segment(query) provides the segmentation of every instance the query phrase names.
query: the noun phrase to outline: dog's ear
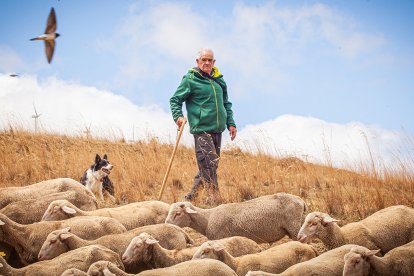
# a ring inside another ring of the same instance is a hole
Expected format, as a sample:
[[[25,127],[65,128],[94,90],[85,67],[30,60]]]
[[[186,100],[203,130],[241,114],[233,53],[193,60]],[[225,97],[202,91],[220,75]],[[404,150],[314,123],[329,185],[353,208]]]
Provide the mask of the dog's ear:
[[[99,163],[101,160],[101,156],[100,158],[99,154],[96,154],[95,161],[95,163]]]
[[[108,158],[107,159],[107,154],[104,154],[103,159],[107,160]]]

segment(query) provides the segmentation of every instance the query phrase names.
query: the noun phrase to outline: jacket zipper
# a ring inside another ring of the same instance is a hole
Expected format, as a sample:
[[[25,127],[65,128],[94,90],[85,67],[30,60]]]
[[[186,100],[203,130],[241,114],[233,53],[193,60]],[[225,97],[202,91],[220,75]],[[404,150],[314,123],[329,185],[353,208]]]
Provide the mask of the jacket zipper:
[[[215,98],[216,110],[216,119],[217,127],[216,127],[218,131],[219,125],[219,117],[218,104],[216,91],[212,80],[209,80],[211,85],[212,86]]]
[[[219,127],[219,116],[218,103],[216,91],[213,83],[213,80],[205,78],[202,74],[196,71],[200,76],[209,81],[212,87],[215,99],[216,109],[216,128],[218,131]]]

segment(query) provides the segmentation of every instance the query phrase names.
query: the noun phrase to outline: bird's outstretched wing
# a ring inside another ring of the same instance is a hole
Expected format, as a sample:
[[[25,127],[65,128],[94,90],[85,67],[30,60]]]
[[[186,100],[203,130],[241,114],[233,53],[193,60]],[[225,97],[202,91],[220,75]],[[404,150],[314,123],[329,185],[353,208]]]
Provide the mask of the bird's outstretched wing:
[[[53,7],[52,6],[50,13],[48,17],[47,24],[45,32],[45,34],[48,34],[55,33],[57,28],[57,23],[55,11]]]
[[[46,40],[44,41],[45,45],[45,52],[47,57],[48,63],[51,63],[53,56],[55,45],[55,40]]]

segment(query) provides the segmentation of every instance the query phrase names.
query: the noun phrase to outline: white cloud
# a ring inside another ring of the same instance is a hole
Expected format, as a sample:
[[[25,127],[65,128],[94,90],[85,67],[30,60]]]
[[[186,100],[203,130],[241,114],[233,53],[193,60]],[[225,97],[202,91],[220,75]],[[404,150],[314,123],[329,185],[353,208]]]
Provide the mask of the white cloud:
[[[55,78],[39,81],[35,76],[22,76],[16,79],[0,73],[0,130],[15,125],[34,131],[34,120],[30,117],[34,114],[33,103],[39,113],[43,114],[39,118],[40,128],[44,130],[75,135],[83,135],[86,127],[91,126],[91,134],[96,137],[103,137],[113,139],[123,138],[132,140],[132,128],[135,127],[134,135],[136,140],[145,140],[156,136],[160,142],[175,143],[177,131],[170,114],[156,106],[138,106],[121,96],[91,87],[63,81]],[[236,146],[251,152],[260,152],[280,157],[293,155],[308,161],[355,169],[361,168],[361,164],[369,167],[373,159],[377,168],[396,165],[406,156],[412,156],[412,150],[406,150],[413,145],[407,144],[406,135],[373,126],[367,126],[357,122],[343,125],[326,122],[315,118],[290,115],[284,115],[273,120],[239,129],[238,137],[234,142],[230,142],[228,132],[224,133],[223,148],[227,149]],[[181,143],[193,147],[193,139],[186,126]]]
[[[310,49],[316,49],[312,55],[336,55],[341,58],[360,58],[383,45],[386,39],[380,34],[365,33],[354,21],[325,5],[319,4],[296,6],[282,6],[273,1],[262,4],[236,4],[229,16],[219,16],[214,13],[206,13],[196,8],[196,4],[177,2],[154,2],[151,6],[138,8],[132,4],[128,15],[122,19],[122,24],[117,28],[119,32],[111,38],[105,37],[105,41],[100,42],[101,46],[114,53],[122,61],[115,79],[116,87],[130,87],[148,80],[156,81],[165,77],[165,74],[177,74],[182,75],[188,67],[195,65],[194,58],[195,54],[200,47],[209,46],[215,50],[219,66],[225,67],[227,79],[237,79],[233,85],[234,95],[247,96],[254,88],[258,93],[269,94],[282,93],[285,87],[291,83],[294,77],[287,74],[287,68],[301,65],[307,58]]]
[[[138,82],[158,79],[176,68],[187,68],[194,64],[196,51],[200,46],[209,41],[210,37],[204,36],[205,32],[200,30],[209,28],[207,21],[194,12],[189,4],[181,3],[163,3],[156,4],[147,10],[143,10],[134,8],[129,9],[131,13],[123,19],[119,31],[112,39],[105,38],[105,41],[100,41],[100,46],[114,52],[123,62],[120,67],[120,71],[116,76],[116,82],[121,86],[123,85],[128,86],[130,82]]]
[[[39,118],[39,128],[44,130],[62,133],[81,134],[90,126],[91,135],[98,137],[111,138],[124,138],[131,141],[134,132],[134,138],[142,140],[153,137],[157,137],[162,142],[170,143],[175,140],[176,129],[170,114],[155,106],[137,106],[124,97],[114,94],[109,91],[99,90],[93,87],[84,86],[74,83],[67,82],[54,78],[50,78],[42,82],[33,76],[22,76],[18,78],[12,78],[7,75],[0,75],[0,128],[6,128],[15,125],[34,130],[34,121],[31,117],[34,113],[33,105],[35,105],[37,112],[42,114]],[[184,142],[192,140],[188,137],[183,137]]]
[[[255,152],[260,152],[276,156],[295,156],[313,162],[355,169],[370,169],[373,164],[377,170],[381,170],[385,167],[396,169],[399,164],[406,161],[406,156],[412,164],[412,148],[410,151],[406,134],[383,129],[376,126],[368,126],[357,122],[349,123],[345,125],[327,122],[316,118],[290,115],[283,115],[273,120],[254,125],[249,125],[240,131],[238,141],[236,145],[243,149]]]

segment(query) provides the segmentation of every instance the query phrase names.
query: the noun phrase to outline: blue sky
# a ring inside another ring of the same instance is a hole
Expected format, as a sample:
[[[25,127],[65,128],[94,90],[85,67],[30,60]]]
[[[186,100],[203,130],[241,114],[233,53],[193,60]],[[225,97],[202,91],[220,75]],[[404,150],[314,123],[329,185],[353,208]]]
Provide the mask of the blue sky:
[[[327,1],[68,1],[5,1],[0,2],[0,124],[3,128],[12,122],[33,128],[33,103],[41,114],[40,121],[43,129],[81,134],[85,126],[90,126],[98,134],[109,133],[114,136],[139,139],[153,135],[171,143],[175,138],[175,128],[169,113],[169,99],[187,69],[195,65],[195,54],[199,48],[206,46],[214,49],[218,66],[227,82],[239,132],[239,138],[231,145],[285,155],[293,154],[323,162],[332,161],[336,164],[348,164],[366,157],[367,142],[379,159],[391,160],[395,153],[411,151],[414,131],[413,85],[414,67],[414,23],[412,17],[414,1],[363,1],[359,0]],[[51,7],[56,9],[59,36],[52,64],[47,63],[42,42],[28,40],[42,33]],[[191,137],[187,134],[182,143],[191,144]],[[10,78],[9,73],[19,73],[19,78]]]

